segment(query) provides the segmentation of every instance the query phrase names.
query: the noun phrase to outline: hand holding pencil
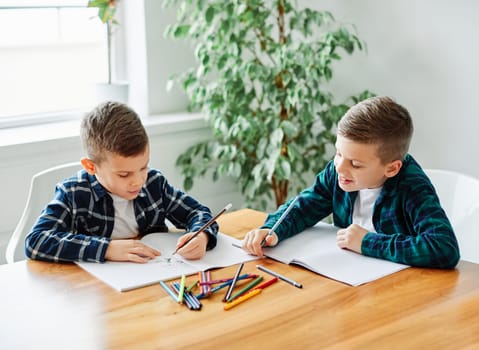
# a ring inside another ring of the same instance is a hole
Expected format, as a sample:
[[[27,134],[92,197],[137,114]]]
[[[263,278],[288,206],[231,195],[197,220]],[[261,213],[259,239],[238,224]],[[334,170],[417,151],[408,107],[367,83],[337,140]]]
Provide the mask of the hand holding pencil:
[[[206,250],[206,246],[208,242],[208,237],[205,230],[215,222],[217,218],[231,208],[232,204],[231,203],[227,205],[218,213],[199,229],[197,231],[188,233],[179,238],[178,243],[176,249],[172,254],[173,255],[177,253],[182,248],[182,256],[188,259],[199,259],[205,254]],[[194,244],[189,242],[193,241],[197,236],[198,238]]]
[[[244,249],[247,252],[260,258],[264,258],[263,249],[264,246],[274,246],[278,243],[278,238],[274,232],[270,234],[270,229],[256,229],[248,232],[245,236],[242,242],[242,245],[237,247]],[[265,244],[261,243],[265,240]]]
[[[262,248],[265,246],[275,246],[278,242],[278,238],[275,231],[284,220],[294,206],[297,201],[299,197],[297,196],[292,200],[288,206],[275,223],[270,229],[259,229],[253,230],[247,233],[243,241],[242,248],[247,251],[251,254],[256,255],[261,258],[264,256]]]
[[[191,238],[195,232],[189,232],[178,238],[177,244],[178,248],[176,253],[181,249],[180,255],[186,259],[192,260],[201,259],[206,253],[206,248],[208,241],[208,235],[205,231],[200,234],[195,236],[195,239],[191,239]]]

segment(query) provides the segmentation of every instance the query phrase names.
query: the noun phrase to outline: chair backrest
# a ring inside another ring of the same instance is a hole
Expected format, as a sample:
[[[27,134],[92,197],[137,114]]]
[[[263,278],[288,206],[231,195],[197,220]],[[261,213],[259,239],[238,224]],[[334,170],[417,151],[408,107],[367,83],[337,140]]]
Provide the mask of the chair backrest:
[[[71,176],[81,169],[81,162],[74,162],[53,167],[40,172],[36,174],[32,177],[28,198],[22,215],[8,243],[6,251],[6,258],[7,264],[26,259],[25,252],[25,238],[33,226],[35,222],[46,205],[53,197],[55,185],[62,180]]]
[[[475,178],[459,173],[447,170],[433,169],[425,169],[426,174],[428,175],[436,190],[440,200],[441,204],[449,218],[456,234],[458,240],[462,260],[479,263],[479,180]]]

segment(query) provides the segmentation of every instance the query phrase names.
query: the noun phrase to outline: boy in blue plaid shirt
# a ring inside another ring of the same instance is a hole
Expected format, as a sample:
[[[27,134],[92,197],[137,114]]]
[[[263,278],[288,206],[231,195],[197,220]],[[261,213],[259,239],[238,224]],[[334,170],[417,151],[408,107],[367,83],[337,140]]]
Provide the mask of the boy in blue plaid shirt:
[[[270,229],[289,205],[290,201],[268,216],[263,226],[247,233],[243,241],[243,248],[252,254],[263,257],[261,241],[266,237],[266,245],[274,246],[280,241],[301,232],[331,214],[335,225],[339,228],[337,232],[337,246],[369,256],[418,267],[454,268],[460,259],[458,244],[450,222],[441,206],[434,188],[424,171],[411,155],[407,153],[413,132],[413,124],[408,111],[388,97],[373,97],[351,107],[338,124],[335,156],[317,176],[313,185],[300,193],[297,201],[285,219],[271,236],[266,236]]]
[[[161,172],[148,167],[149,159],[149,143],[147,134],[137,114],[126,105],[114,102],[106,102],[96,107],[83,118],[81,125],[81,137],[87,157],[80,159],[84,169],[56,186],[54,198],[45,208],[26,239],[26,254],[29,258],[47,261],[61,262],[66,261],[83,261],[102,262],[106,260],[119,261],[129,261],[143,263],[160,255],[159,251],[144,244],[136,238],[149,233],[168,230],[165,224],[166,218],[177,227],[189,231],[178,239],[177,246],[182,245],[196,230],[200,228],[212,218],[210,210],[191,197],[169,184]],[[215,247],[218,227],[216,222],[179,250],[179,254],[188,259],[200,259],[207,250]]]

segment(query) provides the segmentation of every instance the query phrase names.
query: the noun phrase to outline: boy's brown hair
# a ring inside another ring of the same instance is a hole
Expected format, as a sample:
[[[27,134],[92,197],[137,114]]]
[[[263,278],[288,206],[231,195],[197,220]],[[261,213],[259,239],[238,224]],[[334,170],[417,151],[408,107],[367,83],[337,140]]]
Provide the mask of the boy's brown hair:
[[[125,157],[140,155],[147,149],[148,143],[148,137],[139,117],[136,112],[126,105],[122,103],[109,101],[100,104],[84,116],[81,123],[80,134],[84,149],[91,160],[98,163],[102,162],[105,158],[107,153],[113,153]]]
[[[408,151],[413,132],[413,124],[409,112],[403,107],[395,102],[389,97],[373,97],[360,102],[351,107],[341,119],[338,124],[338,135],[355,142],[371,144],[377,144],[378,148],[378,156],[384,164],[396,160],[403,160]]]

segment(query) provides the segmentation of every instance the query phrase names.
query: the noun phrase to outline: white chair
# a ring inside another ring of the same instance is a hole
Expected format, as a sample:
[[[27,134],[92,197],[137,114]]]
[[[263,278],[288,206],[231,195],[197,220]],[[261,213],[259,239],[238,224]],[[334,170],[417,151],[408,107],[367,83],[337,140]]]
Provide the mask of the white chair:
[[[426,174],[428,175],[437,191],[441,204],[449,218],[454,229],[459,244],[461,259],[472,262],[479,263],[479,180],[475,178],[459,173],[447,170],[433,169],[425,169]]]
[[[32,177],[28,198],[22,215],[8,243],[6,251],[6,259],[7,263],[12,263],[16,261],[25,260],[26,258],[24,251],[25,249],[25,238],[33,226],[40,214],[42,210],[51,199],[53,199],[55,185],[62,180],[71,176],[81,169],[81,162],[74,162],[53,167],[40,172],[36,174]]]

